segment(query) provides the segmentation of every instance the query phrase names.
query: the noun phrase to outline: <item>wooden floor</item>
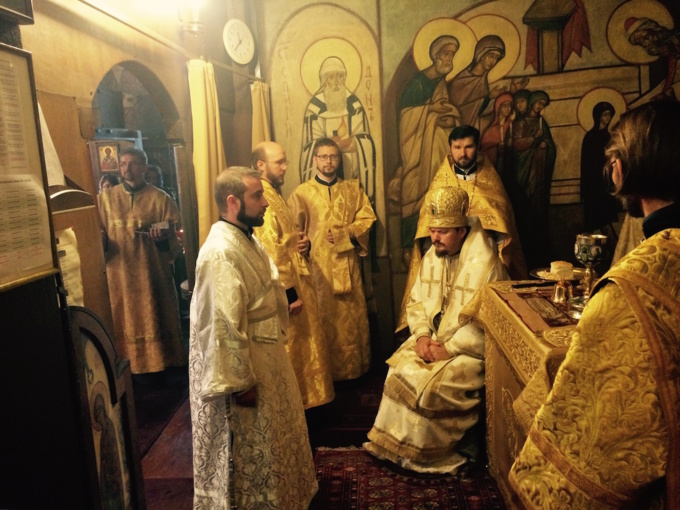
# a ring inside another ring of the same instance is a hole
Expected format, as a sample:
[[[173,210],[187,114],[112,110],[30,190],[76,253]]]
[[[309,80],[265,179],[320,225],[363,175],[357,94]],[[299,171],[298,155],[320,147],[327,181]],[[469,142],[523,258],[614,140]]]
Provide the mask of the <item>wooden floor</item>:
[[[186,510],[192,508],[193,488],[192,479],[193,475],[190,408],[188,396],[188,376],[180,370],[165,378],[150,378],[142,384],[138,376],[135,385],[135,397],[139,429],[140,447],[147,505],[148,510]],[[336,397],[333,402],[321,407],[309,410],[306,414],[312,450],[320,447],[361,446],[375,418],[380,401],[385,374],[385,369],[377,369],[356,380],[335,383]]]
[[[186,398],[146,455],[142,458],[142,466],[148,510],[187,510],[192,508],[193,496],[193,477],[190,409],[188,397]]]

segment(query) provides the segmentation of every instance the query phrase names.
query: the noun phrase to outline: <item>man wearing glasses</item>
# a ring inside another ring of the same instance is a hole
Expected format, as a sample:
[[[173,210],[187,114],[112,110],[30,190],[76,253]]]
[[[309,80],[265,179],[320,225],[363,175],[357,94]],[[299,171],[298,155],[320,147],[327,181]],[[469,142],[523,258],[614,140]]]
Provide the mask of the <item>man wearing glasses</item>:
[[[368,319],[359,258],[368,255],[369,231],[376,217],[366,194],[362,189],[358,180],[344,180],[336,177],[341,158],[339,147],[333,140],[325,138],[317,141],[313,154],[313,162],[317,172],[315,178],[299,185],[290,196],[289,203],[302,229],[307,232],[311,241],[311,271],[314,277],[321,321],[328,344],[333,381],[355,379],[368,371],[370,364],[370,349]]]

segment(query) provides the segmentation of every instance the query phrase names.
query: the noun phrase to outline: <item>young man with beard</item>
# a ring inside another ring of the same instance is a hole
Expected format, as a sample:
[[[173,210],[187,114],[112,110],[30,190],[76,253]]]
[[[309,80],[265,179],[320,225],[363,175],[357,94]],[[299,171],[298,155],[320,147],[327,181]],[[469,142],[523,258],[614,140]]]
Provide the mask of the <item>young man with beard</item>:
[[[172,264],[181,250],[176,234],[176,227],[180,221],[179,210],[170,196],[145,182],[144,176],[147,169],[147,155],[142,149],[128,148],[120,152],[120,165],[122,184],[103,191],[98,197],[99,212],[105,237],[106,269],[117,349],[121,357],[130,359],[132,374],[160,372],[169,367],[186,366],[186,352],[182,345],[178,304]]]
[[[311,271],[314,277],[321,321],[327,339],[333,380],[344,380],[355,379],[367,372],[370,366],[370,345],[367,309],[361,273],[360,258],[368,254],[369,231],[376,218],[369,200],[357,180],[345,180],[338,178],[337,173],[341,157],[339,148],[332,139],[320,139],[314,149],[314,163],[317,173],[314,179],[300,184],[289,197],[289,203],[294,212],[294,218],[302,218],[311,241],[311,259],[314,267]]]
[[[571,340],[568,352],[556,375],[551,389],[537,413],[525,444],[510,472],[509,482],[527,509],[577,508],[680,508],[680,327],[680,143],[680,104],[675,102],[653,102],[625,113],[613,131],[605,152],[607,167],[618,196],[633,216],[644,216],[643,225],[646,240],[613,266],[596,285]]]
[[[196,280],[191,307],[190,363],[189,367],[194,461],[194,508],[262,508],[288,510],[305,510],[318,489],[300,394],[293,370],[284,347],[288,316],[285,291],[279,280],[277,268],[260,243],[252,234],[254,228],[262,225],[268,205],[258,171],[243,167],[232,167],[222,172],[216,179],[215,196],[221,220],[214,224],[199,254],[196,267]]]
[[[424,223],[429,230],[432,245],[423,258],[409,296],[407,315],[411,336],[386,363],[390,366],[379,411],[364,447],[375,456],[389,460],[405,468],[426,473],[454,473],[467,459],[459,444],[465,432],[478,422],[482,401],[480,393],[484,383],[484,331],[463,316],[471,312],[465,305],[474,304],[473,295],[487,282],[507,279],[507,274],[498,257],[495,245],[476,218],[468,215],[469,197],[464,190],[454,187],[443,187],[428,193],[424,206]]]
[[[478,217],[483,228],[487,230],[497,243],[499,257],[512,279],[525,279],[527,271],[515,224],[513,208],[500,178],[489,159],[478,153],[480,135],[477,129],[468,125],[453,128],[448,138],[450,151],[448,158],[443,161],[429,187],[428,193],[443,187],[452,186],[465,190],[469,197],[470,215]],[[406,307],[423,250],[423,242],[429,235],[428,227],[425,222],[426,210],[423,206],[420,212],[410,264],[409,275],[403,300],[397,330],[406,328]]]
[[[260,172],[265,198],[269,204],[264,217],[264,224],[254,228],[255,234],[271,257],[279,270],[279,277],[286,290],[290,319],[286,349],[295,372],[305,409],[315,407],[330,402],[335,396],[328,356],[328,348],[320,321],[313,279],[309,269],[309,254],[311,246],[304,224],[299,223],[281,195],[281,190],[288,165],[286,154],[282,146],[274,142],[266,141],[257,145],[252,154],[251,165]]]

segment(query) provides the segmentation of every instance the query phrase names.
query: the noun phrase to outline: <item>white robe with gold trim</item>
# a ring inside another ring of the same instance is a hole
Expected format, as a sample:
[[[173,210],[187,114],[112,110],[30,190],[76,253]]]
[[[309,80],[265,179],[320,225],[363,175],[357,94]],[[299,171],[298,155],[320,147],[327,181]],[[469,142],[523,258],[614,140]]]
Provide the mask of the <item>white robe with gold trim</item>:
[[[466,431],[479,420],[480,391],[484,384],[484,332],[472,322],[459,322],[459,314],[485,282],[507,279],[507,274],[497,255],[495,244],[476,218],[459,256],[438,258],[433,245],[423,258],[407,310],[407,315],[411,336],[388,361],[390,368],[377,418],[364,447],[373,454],[415,471],[437,473],[452,473],[467,460],[454,449]],[[422,336],[431,336],[433,340],[444,345],[451,358],[431,363],[424,362],[415,352],[415,341]],[[441,311],[447,286],[450,293],[449,302],[438,329],[433,324],[435,316]]]
[[[194,470],[194,509],[210,509],[251,508],[293,510],[306,509],[318,489],[300,394],[293,370],[285,350],[283,329],[287,324],[287,304],[283,287],[278,280],[277,269],[256,238],[249,238],[236,227],[225,222],[218,222],[212,228],[199,254],[196,269],[196,281],[191,307],[191,330],[189,366]],[[255,407],[236,406],[233,395],[256,387],[257,397]]]

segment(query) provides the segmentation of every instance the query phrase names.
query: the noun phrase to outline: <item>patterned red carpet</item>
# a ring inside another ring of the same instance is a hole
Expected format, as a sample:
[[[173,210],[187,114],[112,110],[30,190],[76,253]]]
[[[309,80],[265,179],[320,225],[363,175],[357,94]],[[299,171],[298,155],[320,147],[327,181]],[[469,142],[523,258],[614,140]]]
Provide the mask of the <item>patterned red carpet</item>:
[[[315,455],[315,465],[320,488],[309,510],[390,510],[505,509],[495,481],[485,469],[469,470],[457,476],[420,475],[401,469],[390,463],[379,461],[360,448],[349,448],[327,449],[319,448]]]

